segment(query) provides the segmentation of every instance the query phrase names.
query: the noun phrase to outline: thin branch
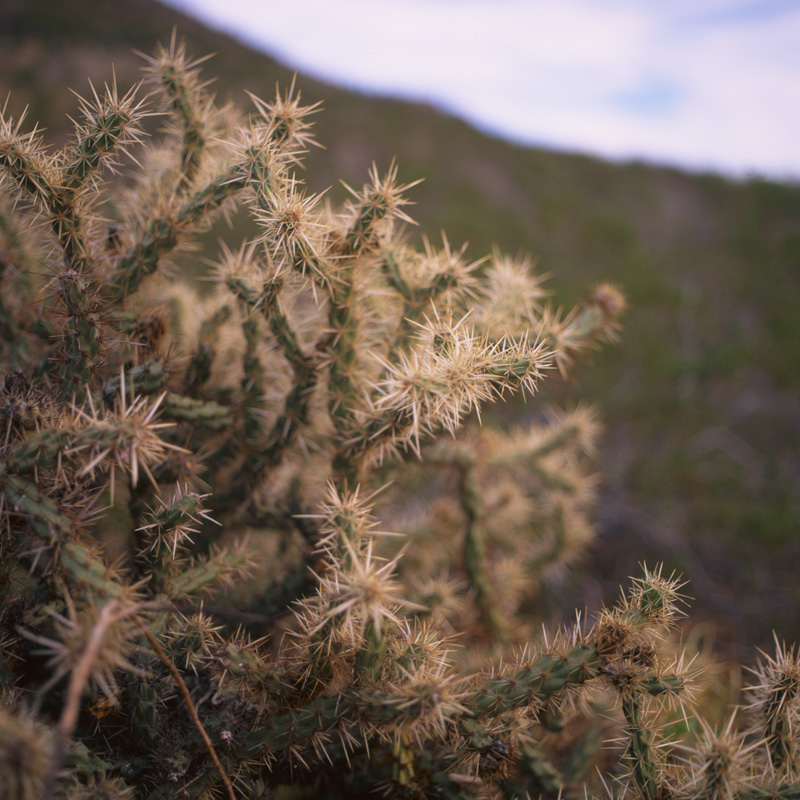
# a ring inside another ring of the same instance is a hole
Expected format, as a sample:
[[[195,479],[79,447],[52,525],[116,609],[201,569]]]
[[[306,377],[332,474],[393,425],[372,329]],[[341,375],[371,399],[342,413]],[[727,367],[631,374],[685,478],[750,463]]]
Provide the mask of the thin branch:
[[[185,701],[191,717],[196,727],[200,733],[226,787],[230,800],[236,800],[232,785],[222,766],[210,739],[203,726],[198,716],[188,688],[177,669],[167,656],[156,639],[138,618],[136,622],[148,640],[156,654],[178,684]]]

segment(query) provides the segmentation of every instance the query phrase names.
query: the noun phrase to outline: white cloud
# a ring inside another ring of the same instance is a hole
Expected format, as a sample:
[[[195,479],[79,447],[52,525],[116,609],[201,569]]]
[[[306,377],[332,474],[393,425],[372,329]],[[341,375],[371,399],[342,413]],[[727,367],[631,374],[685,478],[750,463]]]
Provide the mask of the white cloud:
[[[725,0],[613,0],[601,4],[587,0],[360,0],[268,0],[168,0],[174,4],[303,70],[325,79],[356,88],[434,102],[491,131],[529,143],[541,143],[614,157],[640,157],[697,168],[712,168],[739,175],[751,172],[800,178],[800,8],[795,1],[752,2]]]

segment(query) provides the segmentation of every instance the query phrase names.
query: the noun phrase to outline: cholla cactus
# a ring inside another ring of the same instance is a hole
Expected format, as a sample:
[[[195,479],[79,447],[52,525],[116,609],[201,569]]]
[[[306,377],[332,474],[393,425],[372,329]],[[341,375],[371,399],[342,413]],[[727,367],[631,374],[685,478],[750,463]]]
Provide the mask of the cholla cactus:
[[[489,405],[515,392],[533,396],[539,381],[614,334],[624,302],[615,288],[602,284],[581,307],[565,312],[550,304],[530,261],[495,254],[486,262],[470,262],[446,241],[415,251],[402,236],[409,202],[394,165],[384,177],[375,168],[342,208],[333,208],[305,190],[295,171],[312,139],[310,113],[293,88],[268,103],[256,98],[250,115],[216,104],[183,47],[174,42],[147,58],[147,97],[139,86],[122,95],[114,85],[81,101],[72,144],[54,153],[19,120],[0,117],[0,328],[2,455],[0,472],[0,795],[10,798],[148,798],[305,796],[488,797],[594,792],[598,765],[613,795],[639,797],[797,797],[798,659],[784,647],[762,669],[753,697],[754,731],[688,726],[682,759],[662,733],[680,717],[687,675],[668,635],[679,615],[679,581],[648,570],[616,606],[532,645],[536,584],[570,563],[591,537],[592,477],[587,470],[598,428],[589,410],[543,410],[512,431],[474,424]],[[179,274],[199,233],[237,206],[249,212],[255,234],[245,244],[220,244],[210,290]],[[162,135],[145,147],[143,134],[151,114],[160,113]],[[387,525],[403,532],[408,548],[380,531]],[[606,754],[601,741],[616,734],[623,744]],[[140,169],[120,178],[128,152]]]

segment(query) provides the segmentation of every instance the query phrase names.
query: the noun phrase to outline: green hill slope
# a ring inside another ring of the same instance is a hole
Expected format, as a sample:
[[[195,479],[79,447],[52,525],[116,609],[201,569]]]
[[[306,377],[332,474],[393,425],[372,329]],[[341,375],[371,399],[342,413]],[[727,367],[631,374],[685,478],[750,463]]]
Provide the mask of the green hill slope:
[[[414,192],[419,230],[436,239],[443,228],[452,243],[470,242],[468,253],[479,258],[496,243],[506,251],[524,250],[539,255],[542,269],[555,275],[551,287],[567,301],[599,279],[619,282],[631,299],[622,343],[580,370],[576,384],[550,390],[561,403],[592,397],[608,427],[600,461],[603,474],[597,544],[565,600],[594,603],[642,560],[659,560],[688,573],[695,607],[720,622],[732,644],[767,642],[772,627],[788,638],[800,639],[800,316],[800,188],[758,180],[736,183],[711,175],[695,175],[634,163],[619,165],[585,157],[518,147],[485,136],[429,107],[348,93],[299,76],[304,100],[323,101],[316,132],[326,150],[312,153],[307,161],[310,186],[340,192],[339,178],[359,186],[374,160],[382,170],[396,156],[402,180],[426,179]],[[270,59],[149,0],[6,0],[0,12],[0,93],[12,92],[8,110],[17,115],[28,104],[30,121],[41,120],[55,143],[66,135],[74,101],[66,86],[85,93],[88,81],[109,80],[111,62],[123,88],[138,80],[141,61],[131,50],[151,51],[157,39],[166,42],[175,25],[195,55],[217,54],[205,71],[217,77],[217,95],[245,102],[244,90],[271,97],[276,81],[287,87],[292,74]]]

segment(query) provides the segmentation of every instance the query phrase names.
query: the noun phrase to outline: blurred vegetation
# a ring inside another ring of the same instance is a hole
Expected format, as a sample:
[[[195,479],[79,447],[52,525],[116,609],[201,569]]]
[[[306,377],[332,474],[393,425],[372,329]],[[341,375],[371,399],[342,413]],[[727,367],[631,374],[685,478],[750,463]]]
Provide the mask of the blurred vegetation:
[[[579,603],[594,606],[644,559],[660,561],[691,576],[695,613],[708,613],[732,655],[753,658],[748,644],[768,644],[771,625],[782,638],[800,639],[800,480],[800,318],[794,305],[800,296],[800,187],[755,178],[739,182],[636,163],[613,164],[586,157],[520,147],[487,137],[430,107],[347,93],[300,76],[296,80],[306,102],[325,101],[317,118],[316,137],[328,150],[306,158],[313,191],[330,186],[334,202],[345,196],[338,179],[360,186],[374,161],[382,171],[397,156],[403,180],[426,179],[411,213],[420,224],[411,239],[426,234],[435,242],[444,228],[454,246],[469,242],[468,257],[483,257],[495,243],[505,250],[538,253],[542,270],[557,270],[564,302],[573,302],[579,288],[602,277],[622,285],[630,301],[622,347],[605,351],[577,377],[583,395],[595,398],[607,428],[601,448],[600,533],[586,566],[553,592],[553,611]],[[139,80],[142,61],[132,50],[151,51],[156,40],[167,42],[175,25],[194,53],[214,52],[217,97],[242,99],[244,90],[271,97],[276,81],[288,86],[292,74],[271,59],[150,0],[5,0],[0,9],[0,91],[15,116],[29,105],[29,119],[43,122],[51,142],[66,137],[75,100],[62,92],[65,84],[85,94],[88,78],[102,85],[112,61],[122,89]],[[571,401],[571,384],[551,389],[561,402]]]

